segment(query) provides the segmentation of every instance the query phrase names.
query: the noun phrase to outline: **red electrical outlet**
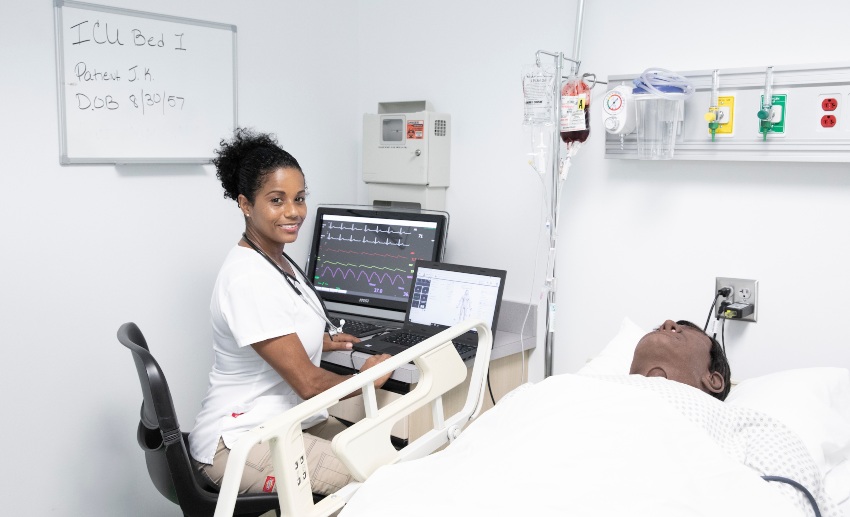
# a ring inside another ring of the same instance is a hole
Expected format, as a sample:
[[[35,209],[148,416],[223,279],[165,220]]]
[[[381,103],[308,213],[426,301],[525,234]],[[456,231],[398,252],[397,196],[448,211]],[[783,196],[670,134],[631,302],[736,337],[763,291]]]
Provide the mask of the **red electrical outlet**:
[[[835,126],[837,122],[837,118],[833,115],[824,115],[821,119],[821,123],[822,127],[827,128],[831,128]]]
[[[822,102],[822,109],[825,111],[834,111],[837,109],[838,103],[835,98],[825,98]]]

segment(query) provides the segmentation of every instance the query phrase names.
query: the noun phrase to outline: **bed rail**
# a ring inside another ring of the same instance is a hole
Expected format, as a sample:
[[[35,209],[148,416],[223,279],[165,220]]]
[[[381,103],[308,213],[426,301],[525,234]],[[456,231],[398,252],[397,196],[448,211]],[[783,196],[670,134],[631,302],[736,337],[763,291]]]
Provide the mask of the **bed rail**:
[[[248,453],[255,444],[269,442],[274,467],[282,517],[324,517],[342,508],[367,478],[380,466],[423,457],[455,439],[465,425],[478,414],[482,405],[493,340],[490,327],[480,320],[466,320],[302,403],[246,433],[238,441],[230,452],[214,517],[232,516],[239,487]],[[357,390],[362,390],[366,412],[365,418],[337,435],[332,442],[332,448],[339,458],[349,469],[355,481],[317,503],[313,502],[300,422],[329,407]],[[456,337],[474,328],[478,331],[478,347],[472,370],[466,402],[459,412],[446,419],[443,414],[442,395],[466,380],[467,369],[451,342]],[[417,386],[410,392],[379,409],[373,381],[411,361],[420,369]],[[432,429],[399,451],[395,450],[390,441],[390,431],[395,422],[427,404],[431,404],[434,425]]]

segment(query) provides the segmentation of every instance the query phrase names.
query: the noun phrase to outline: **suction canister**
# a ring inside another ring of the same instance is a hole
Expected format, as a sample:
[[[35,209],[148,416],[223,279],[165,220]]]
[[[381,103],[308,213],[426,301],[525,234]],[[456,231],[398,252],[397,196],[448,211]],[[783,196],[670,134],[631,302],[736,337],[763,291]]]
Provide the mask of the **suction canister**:
[[[681,133],[681,127],[684,117],[684,99],[693,93],[693,87],[685,78],[663,69],[649,69],[639,78],[634,80],[634,87],[632,91],[636,118],[637,144],[638,158],[646,160],[664,160],[673,158],[677,135]]]

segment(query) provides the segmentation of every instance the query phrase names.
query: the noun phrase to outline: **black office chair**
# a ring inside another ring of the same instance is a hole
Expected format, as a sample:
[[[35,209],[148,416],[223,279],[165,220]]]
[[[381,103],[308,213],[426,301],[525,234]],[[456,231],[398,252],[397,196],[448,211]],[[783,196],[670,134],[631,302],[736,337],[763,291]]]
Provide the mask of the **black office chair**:
[[[185,517],[213,516],[218,496],[218,490],[196,472],[188,455],[187,433],[181,432],[168,385],[161,369],[149,350],[145,338],[136,324],[131,322],[122,325],[117,332],[118,340],[132,352],[142,389],[143,401],[141,408],[141,418],[137,433],[137,440],[144,453],[150,477],[160,494],[179,505]],[[279,517],[280,513],[277,494],[241,494],[236,501],[234,516],[258,516],[274,509]]]

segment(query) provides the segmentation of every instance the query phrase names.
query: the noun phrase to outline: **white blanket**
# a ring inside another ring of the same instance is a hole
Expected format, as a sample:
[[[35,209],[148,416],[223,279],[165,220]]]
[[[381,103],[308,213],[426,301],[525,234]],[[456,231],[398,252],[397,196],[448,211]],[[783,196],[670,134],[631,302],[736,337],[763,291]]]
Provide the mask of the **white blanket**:
[[[518,391],[479,418],[447,449],[417,461],[382,467],[363,486],[343,511],[340,517],[513,515],[522,516],[564,515],[587,516],[747,516],[796,517],[813,515],[807,503],[792,488],[763,481],[756,469],[774,469],[763,473],[795,478],[816,495],[824,517],[839,517],[838,509],[822,495],[817,469],[800,443],[778,423],[753,411],[730,407],[693,388],[663,379],[649,379],[637,376],[606,378],[561,374]]]

